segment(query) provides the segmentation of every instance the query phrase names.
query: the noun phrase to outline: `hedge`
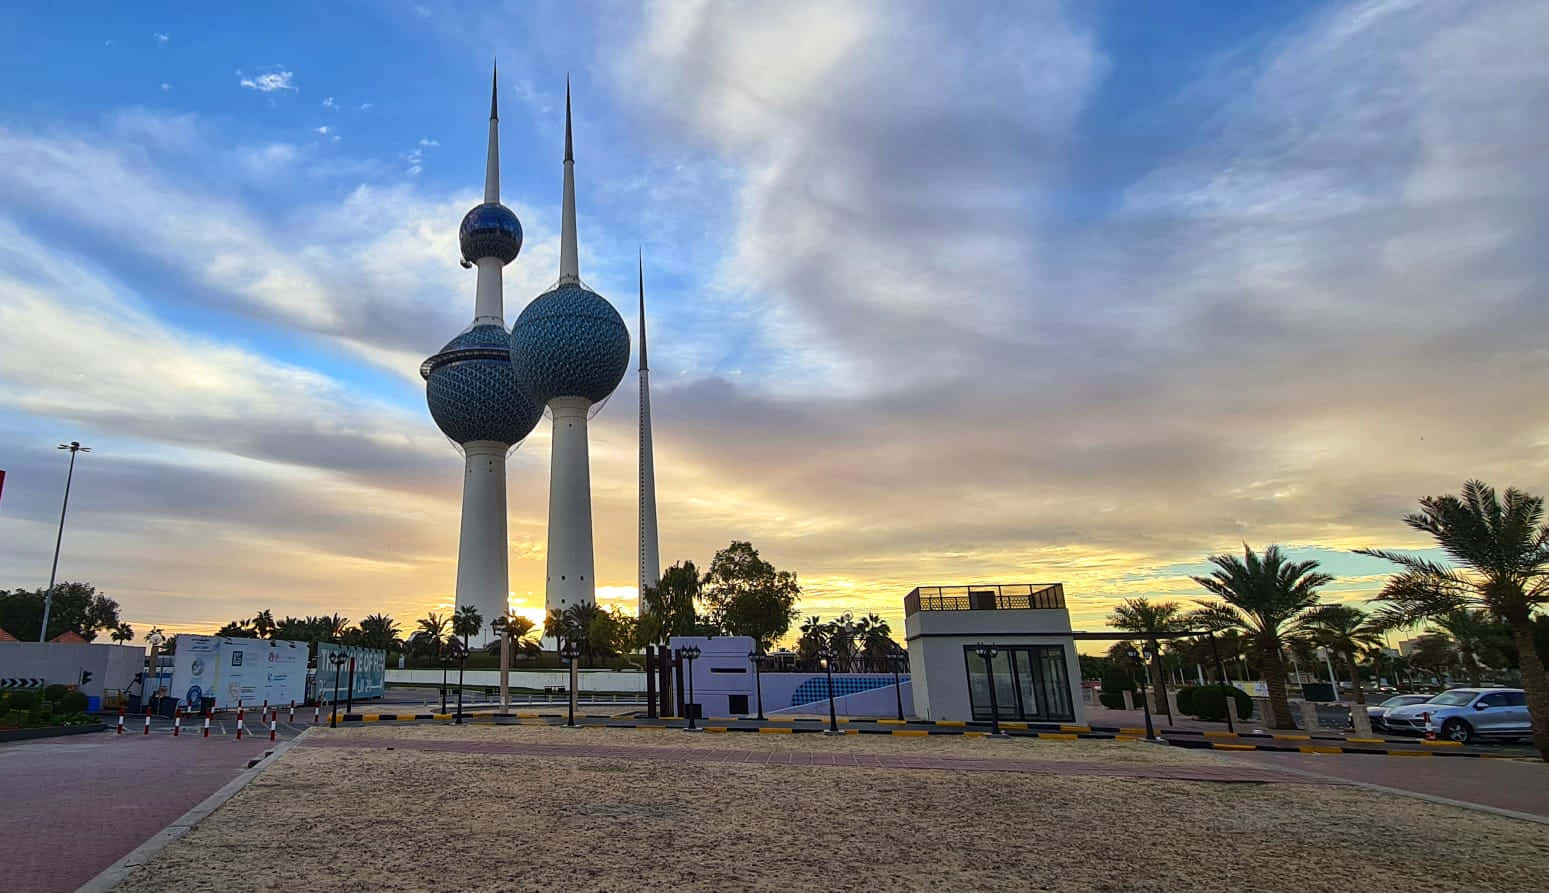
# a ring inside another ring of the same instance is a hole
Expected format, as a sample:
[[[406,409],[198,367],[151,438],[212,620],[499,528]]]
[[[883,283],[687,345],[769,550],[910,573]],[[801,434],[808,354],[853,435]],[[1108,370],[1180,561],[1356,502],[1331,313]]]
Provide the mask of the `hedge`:
[[[1251,696],[1235,686],[1217,684],[1206,686],[1186,686],[1178,691],[1179,712],[1207,721],[1224,722],[1227,716],[1225,699],[1228,693],[1236,700],[1239,716],[1244,719],[1252,718],[1253,704]]]
[[[1111,692],[1103,691],[1098,694],[1099,702],[1104,706],[1113,709],[1124,709],[1125,707],[1123,692]]]
[[[67,694],[70,690],[68,686],[56,683],[48,685],[44,690],[44,696],[47,701],[51,703],[57,702]]]
[[[70,691],[59,698],[55,706],[55,711],[64,714],[82,714],[87,711],[89,704],[88,696],[79,691]]]

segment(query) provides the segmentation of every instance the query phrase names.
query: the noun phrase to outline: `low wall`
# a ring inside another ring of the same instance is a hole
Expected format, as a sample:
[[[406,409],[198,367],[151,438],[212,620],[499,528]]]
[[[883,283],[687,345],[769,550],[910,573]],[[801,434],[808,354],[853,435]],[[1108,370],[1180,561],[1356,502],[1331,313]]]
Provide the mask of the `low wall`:
[[[578,673],[578,691],[643,693],[647,690],[645,674],[639,671],[622,671],[581,669]],[[570,678],[568,669],[549,670],[512,670],[509,674],[509,685],[514,689],[522,688],[540,690],[551,687],[568,687]],[[389,685],[398,684],[441,685],[443,680],[442,669],[394,669],[388,668],[385,673],[385,683]],[[466,670],[463,675],[463,684],[468,687],[499,687],[501,673],[497,670]],[[445,678],[449,685],[457,685],[458,672],[455,666],[447,671]]]
[[[911,682],[907,677],[903,677],[897,694],[890,678],[885,686],[853,694],[834,697],[835,710],[838,715],[854,717],[896,717],[898,710],[898,698],[901,693],[905,717],[913,715]],[[828,708],[826,693],[822,700],[801,705],[765,711],[772,714],[825,714]]]

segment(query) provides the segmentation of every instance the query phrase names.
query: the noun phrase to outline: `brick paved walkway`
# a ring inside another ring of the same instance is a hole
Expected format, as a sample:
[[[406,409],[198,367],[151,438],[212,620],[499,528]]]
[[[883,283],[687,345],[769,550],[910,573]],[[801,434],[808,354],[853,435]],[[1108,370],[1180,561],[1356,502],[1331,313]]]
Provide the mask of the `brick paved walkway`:
[[[173,737],[164,734],[115,736],[110,732],[0,745],[0,840],[4,840],[5,856],[0,861],[0,889],[44,893],[73,890],[128,853],[243,771],[248,761],[271,747],[265,734],[237,742],[232,738]]]
[[[1321,784],[1338,784],[1335,779],[1314,779],[1247,765],[1196,766],[1094,763],[1032,760],[954,758],[865,753],[838,753],[820,750],[802,751],[768,751],[733,749],[641,747],[442,740],[384,738],[372,743],[308,736],[302,746],[333,747],[376,750],[386,748],[439,752],[501,754],[523,756],[676,762],[709,762],[919,770],[1012,772],[1043,775],[1124,777],[1223,782]]]

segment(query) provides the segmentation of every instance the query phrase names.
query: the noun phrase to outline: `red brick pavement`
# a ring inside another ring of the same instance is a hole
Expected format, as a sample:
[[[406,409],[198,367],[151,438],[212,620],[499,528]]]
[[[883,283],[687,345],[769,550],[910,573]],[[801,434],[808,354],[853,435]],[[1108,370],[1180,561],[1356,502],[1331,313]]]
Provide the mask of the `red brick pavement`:
[[[186,731],[177,739],[161,731],[145,737],[139,731],[119,737],[110,732],[0,745],[0,841],[4,841],[5,853],[0,870],[0,888],[35,893],[73,890],[135,848],[239,774],[250,760],[270,748],[267,734],[236,740],[232,737],[203,739]]]
[[[680,762],[714,762],[946,771],[990,771],[1059,776],[1088,776],[1150,778],[1199,781],[1267,783],[1339,783],[1332,779],[1312,779],[1288,773],[1246,765],[1194,766],[1143,764],[1117,764],[1015,759],[980,759],[823,751],[767,751],[736,749],[678,748],[444,740],[384,739],[372,743],[351,739],[310,736],[302,742],[306,746],[376,749],[387,747],[434,752],[501,754],[527,756]]]

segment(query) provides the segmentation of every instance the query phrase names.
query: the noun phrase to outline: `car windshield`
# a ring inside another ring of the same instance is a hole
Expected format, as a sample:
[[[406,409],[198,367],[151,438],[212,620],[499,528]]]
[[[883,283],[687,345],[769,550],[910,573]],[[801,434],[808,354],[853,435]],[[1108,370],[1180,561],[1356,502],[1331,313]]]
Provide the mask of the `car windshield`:
[[[1461,690],[1445,692],[1432,698],[1429,703],[1446,706],[1463,706],[1472,702],[1478,693],[1473,691]]]
[[[1420,703],[1428,700],[1428,696],[1416,695],[1404,695],[1391,698],[1383,702],[1380,706],[1390,708],[1410,705]]]

